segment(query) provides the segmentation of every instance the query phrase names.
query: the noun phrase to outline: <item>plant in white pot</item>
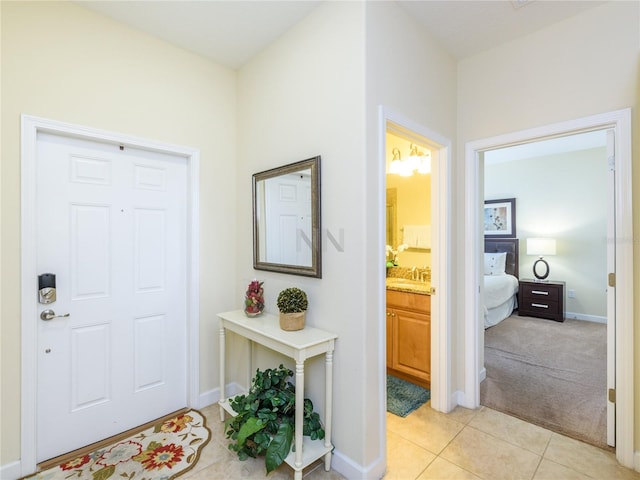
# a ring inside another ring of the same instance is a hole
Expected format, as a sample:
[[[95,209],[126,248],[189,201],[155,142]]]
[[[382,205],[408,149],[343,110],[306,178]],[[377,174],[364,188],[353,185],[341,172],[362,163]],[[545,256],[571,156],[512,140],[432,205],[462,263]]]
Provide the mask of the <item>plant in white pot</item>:
[[[308,305],[308,301],[306,293],[298,288],[292,287],[282,290],[279,294],[277,300],[277,306],[280,312],[280,328],[287,331],[293,331],[303,329],[305,322],[305,315]]]

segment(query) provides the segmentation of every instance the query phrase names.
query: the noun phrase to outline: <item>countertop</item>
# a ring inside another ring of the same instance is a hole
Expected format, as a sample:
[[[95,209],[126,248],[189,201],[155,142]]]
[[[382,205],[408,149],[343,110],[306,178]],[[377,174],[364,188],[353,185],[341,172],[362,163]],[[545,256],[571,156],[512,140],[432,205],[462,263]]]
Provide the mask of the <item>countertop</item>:
[[[390,290],[423,295],[431,295],[431,282],[422,282],[403,278],[387,277],[386,280],[386,288]]]

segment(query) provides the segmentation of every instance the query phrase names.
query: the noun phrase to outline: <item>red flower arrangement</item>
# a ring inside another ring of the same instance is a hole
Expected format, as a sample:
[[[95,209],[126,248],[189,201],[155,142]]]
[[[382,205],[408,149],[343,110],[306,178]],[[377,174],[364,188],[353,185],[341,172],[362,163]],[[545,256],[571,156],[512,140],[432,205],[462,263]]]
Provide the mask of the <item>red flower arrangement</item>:
[[[248,316],[256,316],[261,314],[264,309],[264,295],[263,282],[254,279],[248,286],[245,297],[245,314]]]

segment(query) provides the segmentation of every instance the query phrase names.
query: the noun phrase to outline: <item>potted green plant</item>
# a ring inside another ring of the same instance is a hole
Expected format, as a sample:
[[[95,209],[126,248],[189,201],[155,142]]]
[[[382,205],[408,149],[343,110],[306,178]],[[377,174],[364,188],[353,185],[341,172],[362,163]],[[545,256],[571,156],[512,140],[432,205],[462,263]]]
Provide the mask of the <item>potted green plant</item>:
[[[294,331],[304,328],[305,320],[305,313],[308,306],[307,294],[299,288],[292,287],[284,289],[280,292],[277,298],[277,306],[280,312],[279,320],[281,329],[288,331]]]
[[[281,364],[277,369],[257,370],[247,395],[239,395],[230,400],[230,405],[237,415],[228,419],[225,425],[226,437],[233,440],[228,449],[236,452],[240,460],[245,460],[249,457],[255,458],[264,455],[267,474],[281,465],[291,450],[295,428],[295,386],[287,379],[293,375],[292,371]],[[324,438],[325,434],[318,413],[314,412],[311,400],[304,398],[303,435],[308,436],[313,440]]]

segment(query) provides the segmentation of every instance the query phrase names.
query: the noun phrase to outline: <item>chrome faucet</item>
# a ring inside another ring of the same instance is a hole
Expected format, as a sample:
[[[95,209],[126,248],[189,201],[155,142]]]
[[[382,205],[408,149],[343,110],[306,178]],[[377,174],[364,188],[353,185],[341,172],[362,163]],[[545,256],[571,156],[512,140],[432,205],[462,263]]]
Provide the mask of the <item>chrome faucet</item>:
[[[411,279],[413,280],[417,280],[418,278],[417,267],[413,266],[411,269]]]

